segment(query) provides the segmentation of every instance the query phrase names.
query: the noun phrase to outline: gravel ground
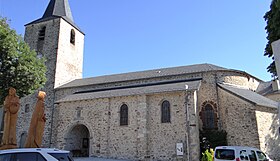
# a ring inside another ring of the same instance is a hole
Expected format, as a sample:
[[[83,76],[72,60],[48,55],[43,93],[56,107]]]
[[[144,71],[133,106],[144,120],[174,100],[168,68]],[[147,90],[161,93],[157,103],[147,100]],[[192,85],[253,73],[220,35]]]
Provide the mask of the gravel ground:
[[[110,159],[101,158],[97,157],[91,157],[87,158],[74,158],[74,161],[126,161],[124,160]]]

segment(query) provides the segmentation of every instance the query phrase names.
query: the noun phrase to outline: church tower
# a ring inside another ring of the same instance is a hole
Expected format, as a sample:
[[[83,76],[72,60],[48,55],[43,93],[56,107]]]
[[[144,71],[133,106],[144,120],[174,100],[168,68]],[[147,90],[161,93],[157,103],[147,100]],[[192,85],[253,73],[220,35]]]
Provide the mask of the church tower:
[[[78,78],[82,78],[83,49],[84,43],[84,34],[74,23],[68,0],[51,0],[48,5],[47,9],[41,18],[25,25],[26,28],[24,37],[26,42],[30,45],[31,49],[34,49],[37,53],[39,58],[43,56],[46,58],[47,74],[47,78],[50,88],[53,84],[54,88]]]
[[[50,147],[52,143],[51,136],[52,136],[53,116],[55,97],[55,88],[56,88],[75,79],[82,78],[83,53],[84,41],[84,34],[74,22],[68,1],[69,0],[50,0],[50,1],[42,17],[25,25],[25,33],[24,40],[29,44],[30,48],[36,51],[38,57],[45,57],[47,69],[46,78],[47,76],[47,82],[42,90],[46,92],[47,96],[45,99],[45,112],[47,120],[45,126],[43,141],[43,147]],[[37,99],[35,94],[34,94],[21,99],[21,111],[22,115],[19,116],[18,121],[18,136],[20,136],[20,144],[24,144],[24,138],[28,129],[31,116]]]

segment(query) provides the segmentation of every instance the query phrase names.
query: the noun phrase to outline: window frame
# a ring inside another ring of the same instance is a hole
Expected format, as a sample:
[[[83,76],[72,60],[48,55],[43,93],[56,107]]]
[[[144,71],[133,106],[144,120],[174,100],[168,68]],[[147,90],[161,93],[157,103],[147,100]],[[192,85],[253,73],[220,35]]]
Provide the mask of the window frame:
[[[170,102],[166,100],[164,100],[161,104],[161,123],[171,123],[171,115]]]
[[[127,104],[122,104],[122,106],[120,108],[120,126],[124,126],[128,125],[128,108]]]
[[[74,29],[71,29],[70,34],[70,43],[73,45],[75,45],[76,39],[75,41],[76,37],[76,34]]]
[[[216,104],[211,101],[207,101],[202,104],[202,107],[199,115],[202,122],[202,128],[206,130],[217,129],[218,129],[218,123],[217,108]]]

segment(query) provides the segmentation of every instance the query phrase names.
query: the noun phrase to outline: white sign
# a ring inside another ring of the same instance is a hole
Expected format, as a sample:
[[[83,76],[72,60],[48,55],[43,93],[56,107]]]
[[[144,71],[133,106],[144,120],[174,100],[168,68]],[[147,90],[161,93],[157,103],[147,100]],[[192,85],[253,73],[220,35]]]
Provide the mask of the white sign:
[[[183,143],[176,143],[176,148],[177,156],[183,156]]]

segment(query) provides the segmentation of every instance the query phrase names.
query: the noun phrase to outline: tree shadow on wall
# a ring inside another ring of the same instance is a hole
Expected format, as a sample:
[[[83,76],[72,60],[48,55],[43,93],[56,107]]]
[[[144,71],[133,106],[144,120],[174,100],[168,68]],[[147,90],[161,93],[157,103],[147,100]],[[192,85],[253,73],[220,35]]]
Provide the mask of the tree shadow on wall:
[[[272,118],[273,120],[271,126],[269,128],[269,132],[266,132],[265,141],[265,148],[267,153],[271,155],[268,156],[272,159],[276,160],[280,160],[280,148],[279,143],[280,145],[280,139],[279,137],[280,133],[279,120],[278,115],[274,115]]]

